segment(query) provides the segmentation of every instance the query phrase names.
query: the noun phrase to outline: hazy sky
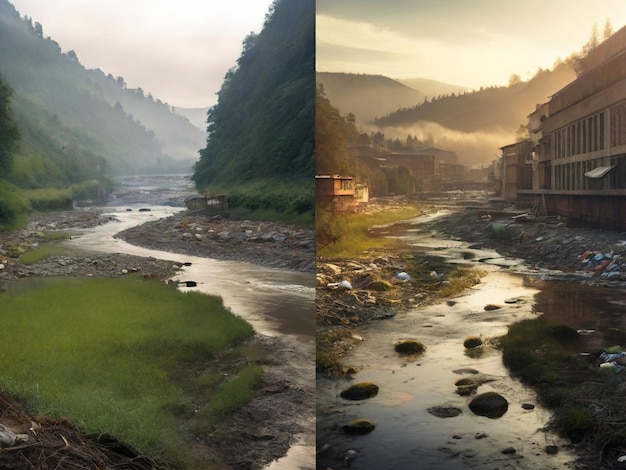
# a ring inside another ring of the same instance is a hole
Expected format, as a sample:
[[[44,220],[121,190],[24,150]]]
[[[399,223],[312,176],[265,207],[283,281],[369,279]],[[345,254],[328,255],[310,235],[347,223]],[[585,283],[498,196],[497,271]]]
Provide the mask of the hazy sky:
[[[57,41],[64,52],[74,50],[82,64],[89,69],[99,68],[107,74],[124,77],[130,88],[141,87],[145,92],[174,106],[191,107],[204,107],[214,104],[225,74],[236,62],[242,50],[242,41],[251,31],[260,32],[272,0],[10,0],[22,16],[27,15],[43,26],[44,36]]]
[[[615,31],[626,25],[626,0],[384,0],[317,0],[316,34],[317,38],[317,71],[381,74],[393,78],[427,78],[472,88],[493,85],[506,85],[512,74],[518,74],[524,81],[534,75],[538,68],[552,68],[557,58],[564,59],[573,52],[580,49],[589,40],[595,22],[601,39],[607,18]]]

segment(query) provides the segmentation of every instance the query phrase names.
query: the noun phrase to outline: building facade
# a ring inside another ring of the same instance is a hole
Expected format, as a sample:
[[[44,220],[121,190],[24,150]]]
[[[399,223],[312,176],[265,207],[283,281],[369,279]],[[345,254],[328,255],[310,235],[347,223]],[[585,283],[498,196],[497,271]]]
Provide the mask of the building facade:
[[[584,71],[571,83],[554,94],[547,103],[539,105],[529,117],[530,147],[524,159],[517,162],[520,167],[528,166],[531,173],[531,188],[518,188],[517,192],[503,186],[505,199],[511,202],[532,201],[542,206],[545,212],[563,215],[583,225],[626,231],[626,28],[622,28],[591,51],[584,60]],[[517,174],[527,171],[518,169]]]

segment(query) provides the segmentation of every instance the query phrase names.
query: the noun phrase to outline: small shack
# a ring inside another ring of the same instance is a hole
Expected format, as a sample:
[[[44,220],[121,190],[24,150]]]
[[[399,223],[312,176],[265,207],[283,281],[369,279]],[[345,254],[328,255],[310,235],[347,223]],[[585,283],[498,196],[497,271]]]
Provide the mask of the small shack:
[[[192,194],[194,195],[187,196],[184,200],[187,210],[193,212],[206,209],[207,207],[207,197],[203,195],[199,194]]]
[[[195,194],[185,197],[184,201],[188,211],[192,212],[201,211],[217,212],[225,210],[228,208],[227,194],[208,194],[210,195]]]

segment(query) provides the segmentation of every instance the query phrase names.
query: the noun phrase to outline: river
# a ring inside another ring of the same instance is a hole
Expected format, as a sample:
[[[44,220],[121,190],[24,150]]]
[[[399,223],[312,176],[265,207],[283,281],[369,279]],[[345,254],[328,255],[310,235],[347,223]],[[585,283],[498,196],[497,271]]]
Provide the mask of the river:
[[[508,325],[523,319],[544,315],[578,329],[586,329],[594,333],[580,338],[579,351],[626,342],[625,327],[623,323],[625,291],[585,286],[554,276],[528,271],[520,260],[503,258],[494,251],[473,249],[460,241],[445,239],[421,230],[420,225],[425,219],[412,220],[412,227],[396,230],[390,226],[387,235],[400,239],[415,250],[445,258],[447,262],[476,267],[487,272],[480,284],[448,302],[411,310],[389,319],[364,325],[357,333],[364,340],[345,355],[341,362],[359,369],[354,379],[331,380],[318,376],[318,387],[317,440],[328,448],[318,458],[318,468],[346,466],[356,469],[555,469],[573,468],[574,456],[567,441],[546,430],[551,414],[538,403],[535,392],[511,376],[504,366],[499,349],[486,347],[481,354],[470,354],[463,346],[464,337],[480,334],[485,340],[506,334]],[[470,398],[458,395],[454,383],[465,375],[457,372],[468,367],[496,379],[479,387],[478,393],[493,390],[509,401],[508,411],[497,420],[474,415],[468,407]],[[368,400],[350,401],[340,398],[339,393],[354,382],[373,382],[381,386],[378,395]],[[419,339],[427,348],[425,354],[409,361],[395,353],[393,346],[399,339]],[[365,418],[377,424],[375,430],[367,435],[351,436],[342,433],[341,426],[356,418]],[[427,410],[435,406],[456,407],[462,410],[461,416],[440,419]],[[546,445],[556,445],[560,451],[555,455],[547,455]],[[500,306],[498,310],[485,310],[488,303]],[[502,454],[506,448],[515,448],[515,454]],[[525,410],[521,404],[533,404],[535,409]]]
[[[217,260],[201,257],[176,254],[134,246],[114,237],[116,233],[152,220],[172,215],[185,209],[174,204],[192,191],[188,177],[175,175],[160,175],[127,178],[120,181],[120,186],[107,206],[100,208],[104,213],[115,216],[118,221],[82,231],[81,235],[68,242],[76,248],[107,253],[119,253],[170,260],[182,265],[182,269],[174,280],[181,281],[194,280],[196,287],[179,287],[183,290],[196,290],[203,293],[222,297],[226,307],[252,325],[257,333],[278,338],[297,353],[281,359],[289,361],[289,382],[296,386],[311,387],[314,382],[314,277],[310,274],[274,269],[243,262]],[[269,470],[290,470],[296,468],[314,468],[314,435],[297,436],[297,444],[291,447],[288,454],[267,466]],[[314,416],[304,417],[312,428],[314,428]]]

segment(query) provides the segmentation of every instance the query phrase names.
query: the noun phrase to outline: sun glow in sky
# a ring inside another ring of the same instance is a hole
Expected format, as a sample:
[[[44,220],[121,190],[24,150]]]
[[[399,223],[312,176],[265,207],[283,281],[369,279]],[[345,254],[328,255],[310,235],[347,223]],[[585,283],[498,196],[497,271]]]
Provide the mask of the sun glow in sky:
[[[525,80],[531,78],[539,68],[551,69],[558,59],[564,59],[573,52],[581,49],[591,36],[595,24],[601,40],[607,19],[615,32],[626,24],[626,0],[445,0],[389,0],[382,2],[375,0],[317,0],[316,35],[317,71],[380,74],[393,78],[426,78],[472,88],[494,85],[506,85],[511,75],[516,74]]]
[[[10,0],[22,16],[26,15],[43,25],[44,37],[50,37],[57,42],[64,52],[74,50],[82,64],[89,69],[99,68],[105,73],[123,77],[130,88],[138,88],[171,105],[185,107],[208,107],[216,102],[215,94],[220,88],[227,71],[234,66],[242,51],[242,41],[248,33],[261,31],[271,0],[21,0]]]

